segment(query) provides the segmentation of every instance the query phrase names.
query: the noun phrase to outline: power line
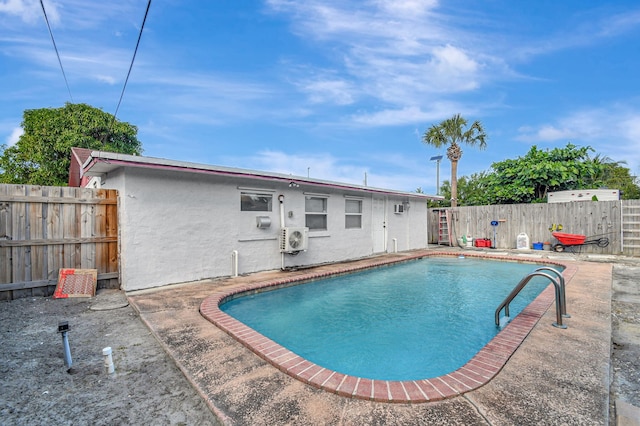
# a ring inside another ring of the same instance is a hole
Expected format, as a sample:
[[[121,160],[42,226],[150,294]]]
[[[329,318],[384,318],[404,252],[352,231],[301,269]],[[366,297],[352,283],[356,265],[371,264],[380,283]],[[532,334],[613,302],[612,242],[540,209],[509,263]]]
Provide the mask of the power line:
[[[120,106],[125,92],[126,88],[134,63],[140,42],[148,14],[151,4],[151,0],[149,0],[147,6],[142,24],[140,30],[136,45],[132,59],[130,65],[118,103],[113,117],[112,126],[115,121]]]
[[[65,83],[72,103],[73,103],[73,99],[70,88],[68,82],[61,60],[53,34],[51,28],[46,12],[43,0],[40,0],[40,2],[44,16],[48,29],[54,48]]]

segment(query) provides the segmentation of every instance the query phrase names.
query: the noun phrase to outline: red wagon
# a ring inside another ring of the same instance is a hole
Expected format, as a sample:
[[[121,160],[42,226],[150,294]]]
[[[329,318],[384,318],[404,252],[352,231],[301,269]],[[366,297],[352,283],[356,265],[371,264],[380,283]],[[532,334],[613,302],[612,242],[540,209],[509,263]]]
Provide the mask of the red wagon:
[[[572,234],[556,232],[551,233],[559,242],[553,246],[553,250],[557,252],[561,252],[565,250],[566,247],[595,244],[599,247],[607,247],[609,244],[609,239],[606,237],[601,237],[597,238],[591,236],[589,240],[585,235],[577,234]]]

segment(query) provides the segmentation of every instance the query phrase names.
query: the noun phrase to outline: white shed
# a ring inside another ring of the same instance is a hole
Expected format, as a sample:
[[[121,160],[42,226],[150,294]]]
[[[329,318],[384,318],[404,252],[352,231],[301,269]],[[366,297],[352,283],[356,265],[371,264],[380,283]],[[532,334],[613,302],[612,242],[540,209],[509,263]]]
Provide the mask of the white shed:
[[[92,151],[79,169],[82,178],[99,177],[103,188],[119,190],[120,273],[122,289],[129,291],[203,279],[356,259],[380,253],[427,248],[427,200],[443,198],[418,193],[397,191],[282,174],[199,164],[148,157]]]

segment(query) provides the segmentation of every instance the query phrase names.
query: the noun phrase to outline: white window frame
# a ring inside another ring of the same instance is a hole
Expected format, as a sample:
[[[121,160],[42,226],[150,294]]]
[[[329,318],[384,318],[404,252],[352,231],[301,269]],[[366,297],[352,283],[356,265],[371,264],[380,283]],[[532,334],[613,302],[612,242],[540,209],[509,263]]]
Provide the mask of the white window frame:
[[[310,231],[326,231],[328,228],[328,197],[326,196],[306,194],[305,197],[305,226],[309,228]],[[322,208],[320,209],[314,208],[307,202],[311,200],[322,200]],[[316,219],[320,219],[324,226],[321,227],[316,225]]]
[[[345,229],[362,229],[362,220],[363,200],[356,198],[345,198]],[[349,205],[354,205],[357,204],[358,206],[357,212],[349,211]],[[353,226],[353,224],[348,223],[353,220],[357,220],[357,226]]]

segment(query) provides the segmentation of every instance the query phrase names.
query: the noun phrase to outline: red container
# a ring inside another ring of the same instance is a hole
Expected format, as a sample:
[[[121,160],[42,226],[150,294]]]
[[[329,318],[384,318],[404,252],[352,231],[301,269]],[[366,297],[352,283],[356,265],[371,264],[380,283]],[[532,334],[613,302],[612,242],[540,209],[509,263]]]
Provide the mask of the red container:
[[[478,247],[491,247],[491,240],[489,239],[476,239],[475,242],[475,246]]]
[[[578,234],[572,234],[553,232],[552,234],[561,244],[566,245],[579,245],[584,243],[587,236]]]

